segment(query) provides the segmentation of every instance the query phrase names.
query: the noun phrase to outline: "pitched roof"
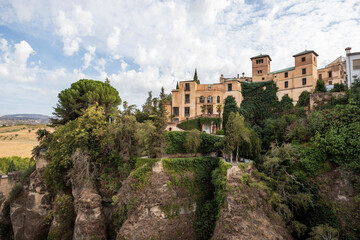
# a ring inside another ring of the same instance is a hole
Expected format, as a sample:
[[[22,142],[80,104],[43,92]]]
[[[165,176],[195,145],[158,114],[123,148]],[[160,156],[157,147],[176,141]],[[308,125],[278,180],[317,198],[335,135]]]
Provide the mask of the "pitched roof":
[[[287,68],[275,71],[271,72],[270,73],[270,74],[274,74],[284,72],[290,71],[295,69],[295,67],[290,67],[288,68]]]
[[[254,59],[258,58],[267,57],[271,60],[269,61],[272,61],[269,55],[265,55],[261,54],[250,58],[251,60]]]
[[[317,57],[318,55],[315,51],[311,50],[306,50],[297,54],[293,55],[293,57],[295,57],[307,54],[310,53],[314,53]]]

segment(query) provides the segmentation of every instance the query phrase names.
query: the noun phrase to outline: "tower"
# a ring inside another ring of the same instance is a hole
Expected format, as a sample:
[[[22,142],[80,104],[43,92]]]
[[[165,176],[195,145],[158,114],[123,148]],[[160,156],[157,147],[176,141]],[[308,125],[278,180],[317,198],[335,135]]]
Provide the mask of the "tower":
[[[269,55],[262,55],[263,54],[250,58],[252,62],[252,79],[254,82],[267,80],[267,75],[270,71],[270,65],[271,59]]]

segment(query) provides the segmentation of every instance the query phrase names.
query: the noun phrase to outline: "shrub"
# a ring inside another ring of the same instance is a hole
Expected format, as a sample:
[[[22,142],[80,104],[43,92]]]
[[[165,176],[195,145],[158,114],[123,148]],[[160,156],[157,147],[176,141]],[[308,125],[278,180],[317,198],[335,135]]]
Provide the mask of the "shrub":
[[[196,153],[202,141],[201,137],[200,136],[200,131],[196,129],[190,130],[186,137],[184,144],[184,146],[188,153]]]
[[[224,130],[217,130],[216,133],[216,135],[224,135],[224,133],[225,135]]]
[[[180,132],[170,131],[172,132],[167,132],[166,137],[166,154],[185,153],[187,152],[184,146],[184,142],[186,141],[186,137],[188,133],[189,132],[183,131],[185,132]],[[198,149],[197,148],[197,152],[204,154],[214,152],[215,152],[220,149],[219,148],[216,144],[216,143],[221,141],[222,137],[217,136],[205,133],[200,133],[201,143]]]

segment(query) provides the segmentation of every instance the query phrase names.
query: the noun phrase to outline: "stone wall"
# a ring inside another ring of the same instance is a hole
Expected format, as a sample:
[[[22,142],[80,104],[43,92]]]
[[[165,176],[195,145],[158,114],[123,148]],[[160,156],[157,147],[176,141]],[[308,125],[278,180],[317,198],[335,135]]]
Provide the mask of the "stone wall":
[[[345,95],[345,92],[324,92],[322,93],[314,93],[310,95],[310,110],[312,110],[319,104],[325,104],[330,101],[333,97],[336,98],[336,99]]]
[[[16,183],[20,181],[20,179],[22,172],[18,171],[14,172],[7,173],[9,174],[7,175],[1,175],[0,173],[0,192],[2,192],[6,198],[7,198],[12,188]]]

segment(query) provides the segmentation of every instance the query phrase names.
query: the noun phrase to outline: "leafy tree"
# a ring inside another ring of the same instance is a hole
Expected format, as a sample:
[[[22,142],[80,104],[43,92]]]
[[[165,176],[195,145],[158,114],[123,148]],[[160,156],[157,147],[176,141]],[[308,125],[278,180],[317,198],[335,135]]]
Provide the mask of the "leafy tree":
[[[132,104],[133,105],[129,105],[127,101],[124,101],[123,104],[123,109],[122,114],[125,115],[133,115],[135,111],[136,107],[136,105]]]
[[[167,102],[171,102],[172,101],[172,97],[171,93],[169,94],[165,94],[165,98]]]
[[[148,115],[152,114],[153,105],[152,102],[153,101],[152,97],[152,93],[150,90],[148,93],[148,99],[147,97],[145,104],[141,107],[143,108],[143,112],[148,114]]]
[[[327,92],[326,85],[325,87],[325,82],[323,80],[319,79],[318,78],[315,89],[315,93],[322,92]]]
[[[348,93],[349,97],[350,104],[351,103],[353,103],[357,105],[360,105],[360,78],[358,77],[354,77],[354,80]]]
[[[97,104],[103,108],[106,115],[113,113],[121,103],[118,91],[109,84],[99,81],[83,79],[72,84],[71,87],[62,91],[58,95],[59,99],[57,105],[54,109],[54,115],[57,117],[50,120],[53,125],[62,125],[81,116],[88,107]]]
[[[196,155],[197,150],[201,144],[202,140],[200,135],[200,131],[196,129],[191,129],[186,136],[186,138],[184,142],[184,146],[187,152],[189,153],[193,153]]]
[[[194,75],[194,79],[193,80],[198,84],[200,84],[200,80],[198,78],[197,73],[197,69],[195,69]]]
[[[292,109],[293,109],[294,106],[292,102],[293,102],[293,98],[292,100],[288,95],[289,94],[285,94],[282,98],[280,104],[281,102],[281,105],[283,112],[288,112]]]
[[[154,123],[156,130],[156,131],[151,134],[151,145],[149,150],[150,152],[151,157],[161,157],[164,152],[165,146],[165,142],[166,130],[165,130],[167,123],[166,99],[165,96],[164,89],[162,86],[159,99],[160,99],[158,103],[158,108],[156,111],[156,117]]]
[[[11,172],[17,171],[17,169],[14,163],[14,161],[11,161],[9,165],[7,171],[7,175],[10,171]]]
[[[310,234],[311,238],[309,239],[314,240],[338,240],[339,238],[339,230],[329,226],[330,225],[324,224],[322,224],[312,228],[312,232]]]
[[[334,85],[333,89],[330,90],[330,92],[344,92],[346,90],[346,86],[344,84],[340,83],[341,84],[337,83],[335,84]]]
[[[139,123],[143,123],[144,121],[149,120],[149,114],[145,112],[143,112],[137,109],[135,115],[136,119]]]
[[[272,80],[267,82],[248,83],[246,82],[241,83],[243,100],[240,106],[240,114],[244,116],[247,122],[252,126],[258,125],[261,129],[263,127],[266,119],[271,118],[277,118],[282,112],[280,104],[277,97],[277,91],[278,89]]]
[[[303,91],[300,95],[298,101],[296,105],[296,107],[309,107],[310,105],[310,93],[307,91]]]
[[[227,98],[226,96],[225,102],[223,114],[223,128],[226,133],[226,128],[227,122],[229,117],[232,112],[234,113],[238,111],[238,109],[236,101],[234,97],[230,95]]]
[[[236,152],[235,158],[237,162],[239,158],[239,149],[243,143],[250,143],[250,131],[246,126],[244,121],[244,117],[242,116],[238,113],[231,112],[227,122],[226,128],[225,141],[225,148],[226,152],[231,153],[231,162],[232,160],[232,154],[235,150]]]
[[[152,133],[153,135],[156,130],[156,126],[155,128],[153,121],[147,120],[140,124],[139,129],[136,133],[139,143],[140,151],[141,154],[150,157],[151,151],[151,145],[152,147],[151,140]]]

